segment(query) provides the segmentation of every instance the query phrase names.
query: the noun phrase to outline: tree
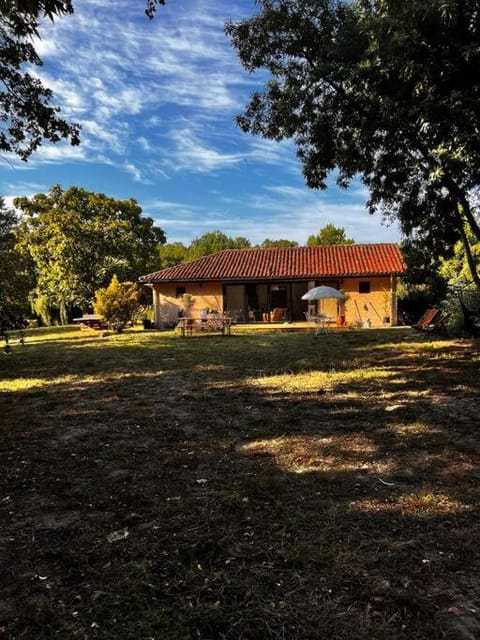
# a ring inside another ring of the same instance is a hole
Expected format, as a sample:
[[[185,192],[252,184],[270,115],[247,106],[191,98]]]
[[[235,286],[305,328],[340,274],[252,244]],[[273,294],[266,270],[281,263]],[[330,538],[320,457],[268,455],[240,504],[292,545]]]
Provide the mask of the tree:
[[[115,274],[107,288],[98,289],[95,294],[94,311],[105,319],[111,328],[118,333],[122,332],[134,316],[139,307],[139,293],[138,286],[133,282],[120,282]]]
[[[37,282],[33,295],[34,307],[47,324],[58,319],[64,324],[76,309],[86,309],[92,304],[95,290],[109,283],[114,273],[124,280],[136,280],[140,275],[154,270],[158,264],[158,245],[166,240],[163,231],[155,227],[152,218],[143,217],[142,210],[134,199],[116,200],[103,194],[89,192],[77,187],[71,187],[65,191],[56,185],[46,194],[38,194],[30,198],[17,198],[13,204],[23,212],[25,218],[21,228],[19,246],[25,255],[29,255],[35,265]]]
[[[298,242],[284,239],[272,240],[268,238],[261,243],[260,248],[270,248],[274,247],[285,248],[298,247]]]
[[[39,19],[43,16],[53,17],[73,12],[71,3],[58,0],[49,0],[31,3],[27,0],[16,2],[9,0],[0,4],[0,73],[2,80],[2,88],[0,92],[0,120],[4,125],[0,131],[0,152],[13,152],[25,161],[44,141],[56,142],[68,138],[73,146],[79,144],[79,124],[69,124],[57,116],[59,108],[49,105],[53,94],[49,89],[43,86],[40,80],[22,69],[23,65],[30,64],[41,66],[42,62],[31,41],[32,36],[38,35]]]
[[[399,314],[405,324],[411,324],[418,320],[427,308],[438,306],[444,300],[448,289],[446,280],[440,273],[441,257],[442,249],[437,246],[427,246],[424,239],[418,239],[414,237],[403,240],[401,244],[401,249],[407,268],[401,279],[398,290],[399,306]]]
[[[195,260],[201,257],[208,255],[227,249],[238,249],[250,247],[250,241],[243,237],[233,238],[218,230],[212,232],[208,232],[193,240],[190,245],[188,251],[188,260]]]
[[[18,220],[14,211],[6,205],[4,199],[0,196],[0,326],[3,328],[16,325],[24,319],[29,310],[28,295],[30,289],[33,284],[29,262],[16,249],[16,232],[18,225]]]
[[[0,131],[0,152],[14,153],[24,161],[46,140],[55,143],[63,139],[69,139],[72,145],[78,145],[80,141],[80,126],[74,123],[70,124],[58,117],[60,109],[50,104],[53,93],[36,78],[22,69],[23,65],[30,64],[42,67],[42,61],[32,42],[32,37],[39,35],[39,27],[42,19],[47,18],[51,20],[74,13],[72,0],[1,0],[0,5],[0,75],[2,82],[2,89],[0,93],[0,120],[5,125]],[[157,5],[165,5],[165,0],[146,0],[145,13],[149,18],[153,18]]]
[[[151,19],[154,17],[156,10],[157,6],[160,5],[164,5],[166,4],[166,0],[146,0],[145,12],[147,16]]]
[[[176,242],[172,243],[168,243],[164,244],[159,247],[160,267],[158,268],[162,269],[177,265],[186,262],[188,258],[188,249],[180,242]]]
[[[307,183],[310,187],[324,189],[331,170],[338,169],[337,184],[346,188],[357,173],[370,191],[368,206],[371,213],[379,212],[387,219],[397,218],[405,235],[420,238],[431,244],[433,235],[440,234],[438,245],[449,252],[458,240],[462,241],[473,280],[480,288],[480,276],[475,266],[465,227],[480,241],[480,226],[472,194],[480,182],[480,146],[478,140],[480,77],[478,70],[480,59],[480,20],[477,0],[355,0],[351,2],[335,0],[257,0],[261,11],[250,19],[227,25],[226,29],[246,70],[268,69],[271,76],[263,91],[254,93],[245,111],[236,121],[244,131],[277,140],[289,138],[294,140]]]
[[[442,258],[440,261],[439,275],[445,279],[451,287],[458,289],[469,288],[473,284],[468,262],[463,242],[459,241],[454,246],[451,258]],[[469,229],[465,231],[471,247],[471,255],[474,261],[477,271],[480,267],[480,241],[476,241]]]
[[[337,227],[332,224],[328,224],[321,228],[317,235],[310,235],[307,240],[306,246],[310,247],[330,245],[349,245],[354,244],[354,240],[346,237],[346,232],[344,228]]]

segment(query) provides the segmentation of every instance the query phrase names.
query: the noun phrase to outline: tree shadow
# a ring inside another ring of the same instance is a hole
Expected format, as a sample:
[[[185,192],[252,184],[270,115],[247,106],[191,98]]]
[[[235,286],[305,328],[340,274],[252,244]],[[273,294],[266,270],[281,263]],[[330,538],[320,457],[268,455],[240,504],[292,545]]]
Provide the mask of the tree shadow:
[[[1,508],[4,570],[1,580],[5,637],[108,637],[223,638],[406,638],[465,637],[475,633],[478,619],[479,447],[477,364],[458,347],[436,345],[426,354],[401,354],[386,342],[376,358],[374,338],[368,346],[337,340],[323,341],[322,352],[305,355],[305,336],[275,340],[237,336],[234,341],[205,338],[154,347],[153,337],[142,347],[106,346],[95,363],[97,378],[87,372],[95,350],[79,363],[78,350],[91,348],[88,342],[60,348],[55,360],[42,363],[49,382],[44,388],[12,392],[2,398],[5,414]],[[354,365],[375,361],[375,375],[351,382],[343,379]],[[332,374],[307,389],[292,382],[309,371]],[[239,345],[249,362],[238,367]],[[78,376],[62,382],[57,372]],[[26,361],[18,373],[27,373]]]

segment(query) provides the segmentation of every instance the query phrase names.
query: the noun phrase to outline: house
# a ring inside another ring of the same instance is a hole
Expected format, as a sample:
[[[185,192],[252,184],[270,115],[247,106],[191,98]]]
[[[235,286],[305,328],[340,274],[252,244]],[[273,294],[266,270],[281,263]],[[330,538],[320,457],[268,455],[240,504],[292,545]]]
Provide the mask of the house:
[[[224,250],[188,263],[175,266],[142,276],[139,281],[152,288],[155,314],[155,325],[159,327],[172,322],[180,315],[199,318],[206,311],[228,311],[237,322],[261,321],[271,309],[284,308],[282,320],[295,321],[305,320],[305,312],[315,310],[326,314],[339,324],[353,324],[371,326],[394,326],[397,321],[397,279],[406,269],[397,244],[383,243],[287,248],[255,248]],[[343,304],[332,299],[315,302],[316,309],[308,308],[312,304],[302,300],[302,296],[308,289],[321,285],[327,285],[342,290],[348,298]]]

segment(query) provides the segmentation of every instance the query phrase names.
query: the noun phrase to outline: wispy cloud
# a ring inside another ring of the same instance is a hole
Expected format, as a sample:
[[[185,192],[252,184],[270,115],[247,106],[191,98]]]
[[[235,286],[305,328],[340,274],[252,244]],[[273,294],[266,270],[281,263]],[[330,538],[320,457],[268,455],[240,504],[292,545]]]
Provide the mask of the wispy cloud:
[[[108,155],[112,163],[129,171],[136,181],[140,173],[133,172],[129,162],[118,162],[132,143],[131,134],[134,129],[146,131],[135,138],[145,155],[154,157],[156,162],[147,162],[142,172],[144,180],[152,170],[152,176],[167,172],[206,173],[227,169],[243,161],[268,165],[296,166],[290,143],[277,143],[247,136],[234,127],[233,116],[240,111],[247,98],[253,79],[242,71],[223,29],[224,22],[231,17],[240,17],[250,10],[247,3],[220,5],[212,0],[194,0],[184,12],[168,5],[160,10],[154,21],[145,20],[139,8],[124,0],[120,0],[116,11],[112,11],[104,4],[92,1],[77,3],[75,15],[42,26],[42,39],[35,43],[45,57],[46,67],[36,71],[52,89],[65,114],[82,124],[83,152],[78,155],[68,153],[68,158],[96,162],[99,153]],[[50,152],[39,155],[35,162],[61,162],[66,156]],[[160,126],[169,141],[168,145],[159,147],[154,141]],[[218,139],[229,129],[232,139],[226,144]],[[185,121],[179,128],[176,121],[179,117]],[[108,9],[108,24],[103,14]],[[202,120],[211,126],[202,127]]]
[[[152,151],[152,147],[148,140],[143,136],[137,137],[137,141],[140,146],[143,150],[144,151]]]
[[[269,212],[267,221],[262,220],[257,231],[264,235],[267,230],[275,237],[293,238],[302,244],[310,234],[314,233],[327,224],[345,228],[347,235],[358,242],[395,241],[398,237],[398,229],[397,225],[385,226],[378,216],[370,216],[365,207],[365,192],[360,189],[352,191],[348,202],[340,202],[333,201],[329,192],[320,192],[284,185],[286,186],[267,186],[265,192],[256,194],[248,200],[248,206],[259,212]]]
[[[278,142],[251,136],[249,139],[249,157],[254,161],[268,165],[276,165],[280,164],[291,169],[298,173],[298,162],[295,157],[294,147],[290,140]]]
[[[379,217],[368,215],[362,200],[348,204],[338,204],[330,201],[326,194],[286,185],[281,186],[267,186],[260,194],[246,195],[240,198],[227,197],[222,199],[223,206],[218,201],[214,206],[200,205],[192,206],[179,202],[153,202],[145,207],[166,232],[169,242],[173,239],[189,244],[192,238],[204,232],[220,229],[232,236],[246,236],[253,244],[260,243],[266,238],[277,239],[281,238],[294,240],[301,244],[305,243],[309,235],[317,233],[326,223],[345,228],[348,237],[353,237],[356,242],[395,242],[398,237],[398,229],[396,225],[389,227],[382,225]]]
[[[176,171],[187,170],[194,173],[200,173],[213,171],[236,164],[242,160],[245,156],[244,154],[222,152],[201,142],[194,131],[186,128],[181,130],[175,130],[170,133],[170,138],[174,145],[174,148],[170,155],[170,159],[168,162],[170,168]]]
[[[136,182],[142,182],[143,178],[141,170],[134,164],[130,162],[125,162],[123,166],[126,171],[131,175]]]
[[[73,146],[67,143],[60,143],[55,145],[51,144],[45,144],[37,150],[34,157],[29,161],[28,165],[19,165],[26,168],[33,169],[43,164],[54,164],[58,163],[86,161],[87,159],[87,148],[84,146]]]
[[[289,141],[277,142],[247,135],[235,126],[234,119],[248,101],[249,94],[266,78],[262,73],[253,76],[243,71],[223,30],[224,21],[250,15],[256,10],[255,0],[185,0],[181,3],[169,1],[151,22],[145,18],[141,1],[117,0],[113,10],[111,0],[82,0],[75,4],[75,14],[41,26],[42,39],[35,43],[46,64],[33,70],[54,92],[53,104],[61,106],[63,116],[82,125],[82,146],[73,148],[65,142],[43,146],[26,164],[10,157],[1,170],[6,177],[4,193],[10,197],[46,191],[55,182],[67,186],[72,183],[119,197],[134,197],[142,204],[145,214],[154,217],[171,241],[180,240],[186,242],[206,231],[220,229],[231,235],[243,235],[255,243],[267,238],[285,237],[301,242],[328,222],[345,227],[348,235],[359,241],[396,238],[396,230],[382,227],[379,219],[367,215],[364,204],[369,195],[357,180],[350,190],[340,193],[334,185],[334,174],[326,194],[306,190],[293,144]]]

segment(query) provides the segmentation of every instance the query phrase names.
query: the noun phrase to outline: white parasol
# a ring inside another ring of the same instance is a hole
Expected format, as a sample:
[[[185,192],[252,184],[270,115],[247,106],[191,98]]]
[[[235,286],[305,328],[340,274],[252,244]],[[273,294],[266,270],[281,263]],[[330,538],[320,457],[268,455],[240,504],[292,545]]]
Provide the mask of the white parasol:
[[[346,296],[342,292],[332,287],[326,286],[319,286],[313,288],[308,291],[302,296],[302,300],[306,300],[310,301],[326,299],[330,298],[334,298],[345,302]]]

